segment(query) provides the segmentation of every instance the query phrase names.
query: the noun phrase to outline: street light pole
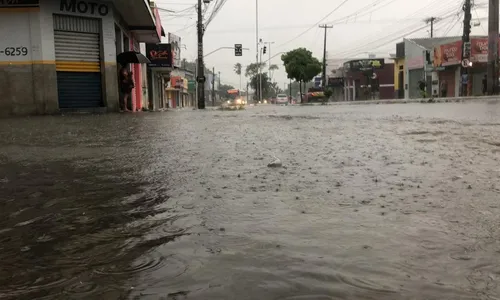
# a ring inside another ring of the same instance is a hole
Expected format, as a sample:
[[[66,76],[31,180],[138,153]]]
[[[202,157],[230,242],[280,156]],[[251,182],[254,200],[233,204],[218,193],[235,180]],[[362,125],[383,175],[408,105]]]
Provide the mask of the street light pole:
[[[275,43],[276,42],[264,42],[264,44],[267,44],[269,49],[268,48],[269,54],[268,65],[269,71],[269,75],[270,81],[272,81],[272,77],[270,68],[271,66],[271,60],[273,57],[271,55],[271,45]]]
[[[259,57],[259,51],[260,53],[259,46],[259,11],[258,0],[255,1],[256,5],[256,60],[257,66],[259,66],[259,72],[260,74]],[[257,100],[261,101],[260,100],[260,95],[259,97]]]
[[[262,56],[263,48],[260,52],[260,56],[259,71],[259,101],[261,101],[263,100],[262,93]]]

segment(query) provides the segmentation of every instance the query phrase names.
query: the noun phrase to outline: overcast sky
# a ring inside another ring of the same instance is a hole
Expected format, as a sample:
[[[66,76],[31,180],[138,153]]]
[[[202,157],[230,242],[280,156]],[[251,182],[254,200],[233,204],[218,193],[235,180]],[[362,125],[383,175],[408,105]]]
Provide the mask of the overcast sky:
[[[381,57],[388,57],[390,53],[395,53],[395,44],[405,37],[429,37],[431,28],[423,20],[429,17],[443,18],[435,24],[435,36],[456,36],[462,34],[463,16],[461,12],[462,0],[316,0],[312,1],[286,0],[259,0],[259,37],[268,42],[274,42],[270,49],[272,55],[300,47],[308,48],[321,62],[323,55],[323,42],[324,30],[317,27],[316,23],[335,25],[332,29],[328,29],[327,48],[329,58],[341,58],[368,57],[369,52]],[[240,80],[233,70],[234,63],[239,62],[245,66],[256,61],[256,0],[228,0],[207,28],[204,39],[205,54],[221,47],[232,47],[236,42],[251,50],[244,51],[243,57],[234,57],[234,50],[221,50],[207,57],[205,62],[208,68],[215,67],[216,72],[221,72],[221,81],[239,88]],[[182,57],[192,62],[196,57],[196,21],[195,0],[158,0],[157,5],[162,8],[175,11],[179,13],[161,12],[162,22],[165,32],[171,32],[180,36],[187,49],[183,49]],[[476,7],[472,10],[473,23],[482,22],[473,28],[473,34],[487,35],[487,0],[476,0]],[[288,81],[279,55],[272,59],[272,64],[278,64],[281,70],[275,73],[274,78],[281,86]],[[206,18],[210,15],[214,2],[207,7]],[[243,89],[247,80],[243,77]]]

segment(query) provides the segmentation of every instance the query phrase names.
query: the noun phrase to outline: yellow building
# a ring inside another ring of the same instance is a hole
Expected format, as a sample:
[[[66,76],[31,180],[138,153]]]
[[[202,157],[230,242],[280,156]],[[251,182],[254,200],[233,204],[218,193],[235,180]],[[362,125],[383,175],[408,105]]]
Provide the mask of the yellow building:
[[[406,67],[406,63],[404,47],[404,42],[396,44],[396,56],[393,58],[394,62],[394,92],[395,90],[394,98],[401,99],[405,98],[405,80],[404,76]]]

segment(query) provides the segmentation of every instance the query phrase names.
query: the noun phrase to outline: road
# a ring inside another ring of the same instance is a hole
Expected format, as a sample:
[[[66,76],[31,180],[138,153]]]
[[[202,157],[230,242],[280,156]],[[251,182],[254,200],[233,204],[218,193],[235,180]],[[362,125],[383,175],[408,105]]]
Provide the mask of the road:
[[[263,106],[240,111],[190,111],[155,113],[37,117],[0,120],[0,299],[403,299],[500,299],[500,104],[416,104],[292,107]],[[266,166],[277,157],[284,165],[280,169]]]

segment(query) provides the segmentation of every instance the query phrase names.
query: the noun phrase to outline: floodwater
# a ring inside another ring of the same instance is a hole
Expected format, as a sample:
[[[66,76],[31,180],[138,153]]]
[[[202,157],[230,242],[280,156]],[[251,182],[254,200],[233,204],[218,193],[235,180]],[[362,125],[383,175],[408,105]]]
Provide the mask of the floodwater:
[[[0,299],[390,299],[500,299],[500,104],[461,104],[422,104],[292,107],[261,106],[241,111],[189,111],[154,113],[41,117],[0,120]],[[281,169],[266,166],[277,158],[282,161]]]

